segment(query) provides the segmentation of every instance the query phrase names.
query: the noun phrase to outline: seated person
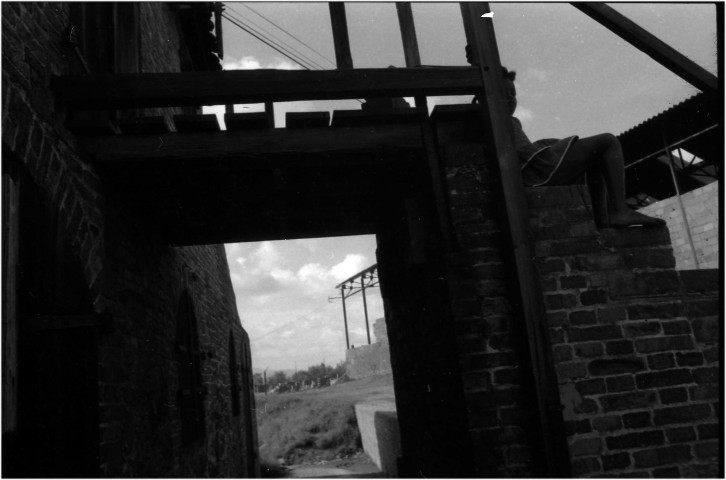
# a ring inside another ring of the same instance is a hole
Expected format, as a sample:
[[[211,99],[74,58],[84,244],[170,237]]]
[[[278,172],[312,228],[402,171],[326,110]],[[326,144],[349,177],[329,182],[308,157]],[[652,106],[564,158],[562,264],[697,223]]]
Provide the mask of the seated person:
[[[621,228],[633,226],[656,227],[667,223],[662,219],[650,217],[630,209],[625,200],[624,158],[621,146],[617,138],[611,134],[601,134],[585,138],[573,136],[562,139],[545,139],[531,142],[523,131],[521,122],[513,115],[517,106],[515,82],[516,72],[502,68],[508,112],[511,116],[514,138],[514,144],[520,161],[523,181],[526,186],[550,186],[575,184],[584,173],[592,196],[595,221],[599,228]],[[470,48],[467,48],[467,58],[471,64]]]

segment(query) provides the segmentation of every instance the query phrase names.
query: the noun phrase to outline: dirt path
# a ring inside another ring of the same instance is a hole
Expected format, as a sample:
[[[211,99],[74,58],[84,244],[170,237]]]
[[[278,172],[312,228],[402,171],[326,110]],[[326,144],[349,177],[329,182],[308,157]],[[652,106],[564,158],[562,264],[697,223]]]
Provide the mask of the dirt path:
[[[377,478],[382,477],[382,473],[374,463],[362,452],[352,457],[325,462],[318,462],[314,464],[298,465],[290,466],[287,478],[314,478],[318,477],[327,478]]]

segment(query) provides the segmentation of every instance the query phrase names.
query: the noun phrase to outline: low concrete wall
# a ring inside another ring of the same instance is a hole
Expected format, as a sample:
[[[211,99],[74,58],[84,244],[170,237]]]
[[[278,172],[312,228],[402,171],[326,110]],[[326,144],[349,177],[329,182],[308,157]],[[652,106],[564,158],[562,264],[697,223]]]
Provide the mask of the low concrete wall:
[[[356,416],[361,437],[364,451],[381,470],[386,477],[393,478],[398,477],[398,459],[401,455],[400,438],[396,407],[393,401],[380,400],[360,403],[355,405]]]
[[[375,343],[373,344],[354,348],[346,351],[346,373],[350,379],[357,379],[392,372],[389,347],[388,343]]]

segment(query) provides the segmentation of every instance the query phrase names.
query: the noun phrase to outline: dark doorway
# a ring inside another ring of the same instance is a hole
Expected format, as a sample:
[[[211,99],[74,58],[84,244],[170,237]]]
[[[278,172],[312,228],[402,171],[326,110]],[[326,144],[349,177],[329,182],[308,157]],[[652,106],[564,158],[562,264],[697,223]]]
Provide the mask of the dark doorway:
[[[3,468],[6,475],[28,477],[98,477],[98,371],[97,332],[93,325],[92,302],[80,262],[72,250],[70,241],[50,204],[28,176],[15,169],[14,178],[17,187],[18,243],[19,264],[16,276],[8,275],[17,285],[17,314],[15,319],[18,329],[18,406],[16,440],[11,448],[4,448]]]

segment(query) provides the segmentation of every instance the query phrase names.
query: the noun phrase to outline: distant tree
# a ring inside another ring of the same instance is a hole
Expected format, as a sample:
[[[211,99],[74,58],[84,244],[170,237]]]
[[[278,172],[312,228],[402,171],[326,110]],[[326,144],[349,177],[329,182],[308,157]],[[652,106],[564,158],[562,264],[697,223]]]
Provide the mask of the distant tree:
[[[332,371],[332,375],[336,377],[340,377],[344,375],[346,371],[346,362],[344,361],[340,361]]]
[[[270,377],[268,377],[268,388],[271,389],[275,387],[280,384],[283,384],[288,381],[286,374],[282,371],[277,371]]]
[[[310,376],[308,372],[300,370],[294,373],[291,378],[293,382],[300,383],[302,383],[310,380]]]

